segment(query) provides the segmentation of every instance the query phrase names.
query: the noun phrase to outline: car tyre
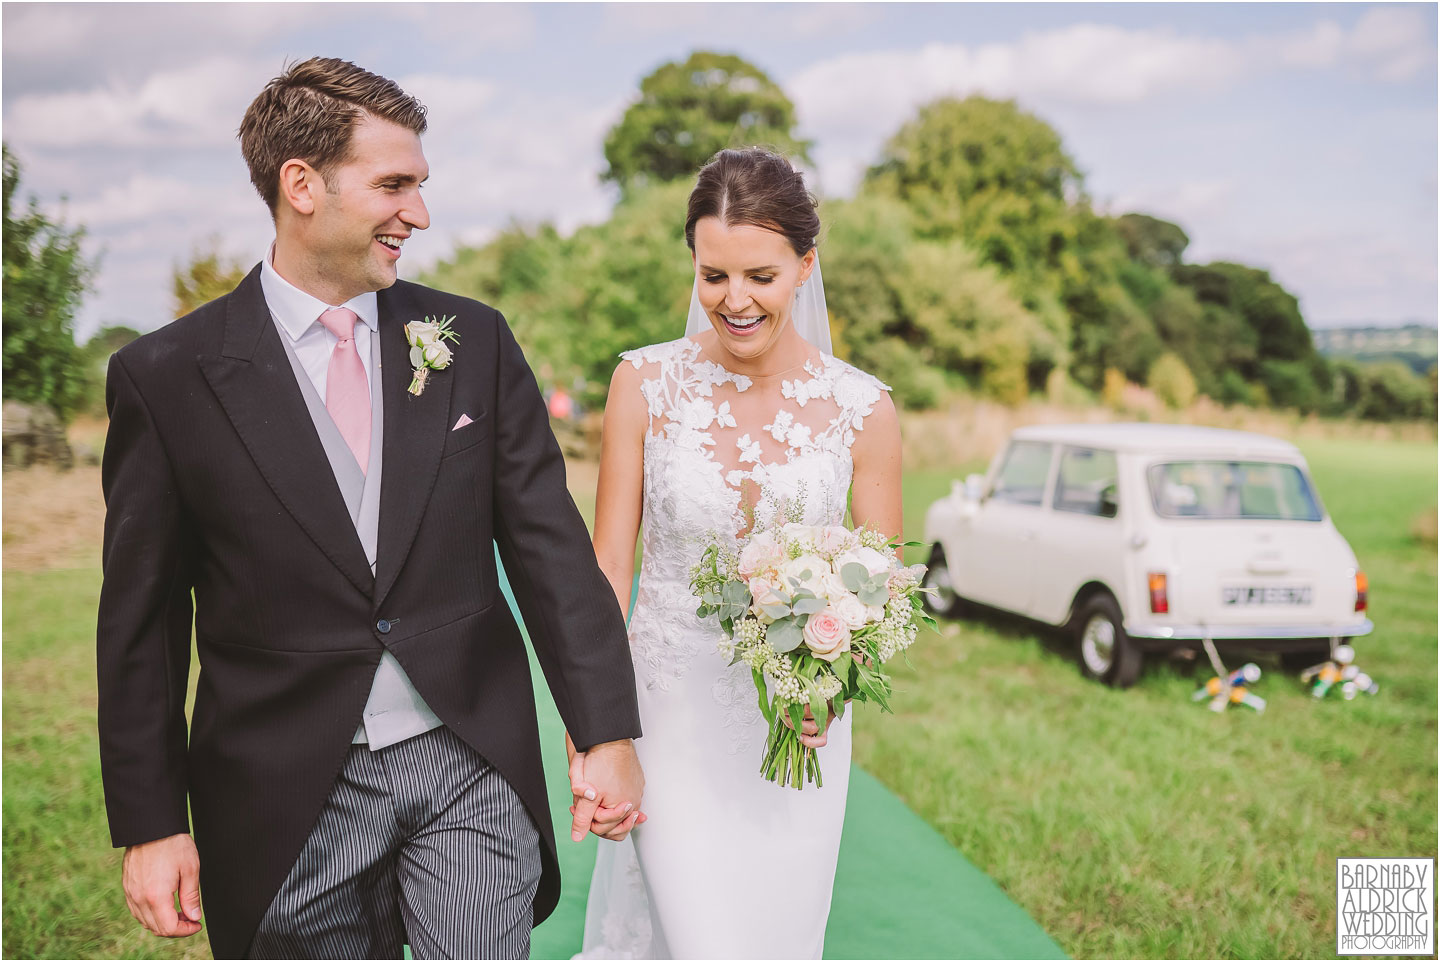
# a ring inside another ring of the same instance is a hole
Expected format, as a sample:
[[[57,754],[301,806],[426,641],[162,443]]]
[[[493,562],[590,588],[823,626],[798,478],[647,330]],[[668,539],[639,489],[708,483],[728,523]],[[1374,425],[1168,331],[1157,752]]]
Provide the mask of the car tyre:
[[[951,573],[942,547],[937,541],[932,548],[922,586],[933,590],[933,594],[925,591],[921,595],[922,605],[926,611],[936,616],[948,618],[959,618],[965,609],[965,603],[956,592]]]
[[[1073,630],[1082,672],[1088,677],[1117,688],[1129,687],[1138,679],[1143,661],[1143,653],[1124,631],[1122,614],[1117,602],[1108,592],[1100,592],[1087,599],[1081,606],[1073,622]]]

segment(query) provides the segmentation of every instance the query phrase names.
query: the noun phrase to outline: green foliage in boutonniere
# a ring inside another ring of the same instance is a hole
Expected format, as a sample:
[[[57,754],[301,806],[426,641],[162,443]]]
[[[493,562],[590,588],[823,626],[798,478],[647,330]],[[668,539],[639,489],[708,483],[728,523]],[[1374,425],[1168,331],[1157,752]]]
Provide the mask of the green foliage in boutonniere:
[[[414,374],[408,389],[409,394],[419,396],[423,391],[430,371],[447,369],[453,359],[454,350],[446,341],[458,344],[459,335],[449,327],[456,317],[427,317],[422,321],[410,321],[405,326],[405,334],[410,347],[409,358]]]

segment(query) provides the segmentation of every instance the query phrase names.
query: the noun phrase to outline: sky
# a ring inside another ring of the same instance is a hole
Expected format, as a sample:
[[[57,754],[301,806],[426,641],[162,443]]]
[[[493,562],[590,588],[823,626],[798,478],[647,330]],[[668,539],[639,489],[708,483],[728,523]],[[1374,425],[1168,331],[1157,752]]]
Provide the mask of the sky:
[[[261,258],[273,234],[267,211],[249,183],[235,134],[247,104],[288,62],[318,55],[341,57],[394,79],[429,107],[427,202],[433,225],[407,242],[401,273],[407,277],[514,222],[552,222],[563,231],[606,219],[616,193],[600,181],[603,136],[636,97],[643,76],[698,49],[735,53],[764,69],[796,103],[800,134],[813,140],[819,195],[848,196],[889,137],[925,103],[943,96],[1008,97],[1057,128],[1096,206],[1113,214],[1140,211],[1180,223],[1191,239],[1187,261],[1235,260],[1266,269],[1298,298],[1309,325],[1437,323],[1437,7],[1431,4],[890,4],[50,3],[4,3],[0,127],[22,166],[21,188],[52,214],[87,229],[86,248],[102,265],[75,325],[82,339],[104,324],[151,330],[171,320],[170,272],[209,244],[250,266]]]

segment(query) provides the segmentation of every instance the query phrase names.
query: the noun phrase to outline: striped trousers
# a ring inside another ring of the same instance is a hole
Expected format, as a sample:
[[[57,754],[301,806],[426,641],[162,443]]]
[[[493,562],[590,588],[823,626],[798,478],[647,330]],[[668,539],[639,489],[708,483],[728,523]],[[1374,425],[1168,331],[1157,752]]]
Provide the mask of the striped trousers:
[[[363,744],[353,746],[309,838],[258,927],[251,949],[252,958],[402,958],[406,941],[416,958],[518,959],[528,957],[534,898],[541,872],[540,836],[522,802],[498,771],[444,726],[373,752]]]

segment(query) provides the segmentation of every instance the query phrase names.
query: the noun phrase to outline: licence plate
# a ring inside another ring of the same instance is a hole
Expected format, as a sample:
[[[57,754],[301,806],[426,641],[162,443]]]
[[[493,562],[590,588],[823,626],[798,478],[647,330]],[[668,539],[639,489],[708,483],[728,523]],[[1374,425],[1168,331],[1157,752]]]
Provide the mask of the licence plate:
[[[1312,588],[1308,586],[1288,586],[1248,587],[1222,587],[1222,604],[1230,606],[1271,605],[1308,605],[1312,603]]]

